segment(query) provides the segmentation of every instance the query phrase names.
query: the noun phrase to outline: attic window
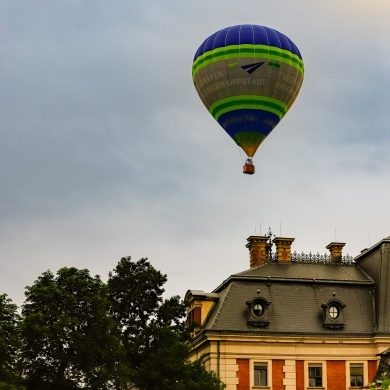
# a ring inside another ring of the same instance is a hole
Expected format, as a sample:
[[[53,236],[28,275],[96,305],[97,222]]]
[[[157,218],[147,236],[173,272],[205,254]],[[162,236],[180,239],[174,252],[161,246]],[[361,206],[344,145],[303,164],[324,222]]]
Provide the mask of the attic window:
[[[325,328],[339,329],[345,327],[345,324],[343,320],[343,310],[346,306],[344,303],[337,299],[334,298],[323,304],[321,306],[323,310],[323,324]],[[332,296],[335,297],[335,292]]]
[[[258,327],[265,327],[269,325],[269,317],[268,306],[272,303],[267,300],[268,299],[258,296],[249,301],[246,302],[247,308],[247,314],[248,322],[247,320],[248,325]]]

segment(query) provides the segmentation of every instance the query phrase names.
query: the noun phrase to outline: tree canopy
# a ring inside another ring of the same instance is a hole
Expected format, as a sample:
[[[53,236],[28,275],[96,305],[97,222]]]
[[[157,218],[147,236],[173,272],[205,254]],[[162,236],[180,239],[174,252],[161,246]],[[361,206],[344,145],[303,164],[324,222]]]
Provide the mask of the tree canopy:
[[[123,369],[121,361],[124,356],[115,321],[108,313],[109,304],[106,286],[102,282],[99,277],[91,277],[88,270],[79,270],[75,268],[63,268],[58,271],[56,276],[49,271],[43,273],[32,286],[26,288],[26,301],[22,308],[22,320],[21,324],[23,372],[27,381],[27,389],[76,389],[80,388],[101,389],[109,389],[113,384],[120,383],[120,374]]]
[[[8,390],[16,389],[19,381],[17,366],[17,358],[20,345],[20,340],[18,328],[19,315],[17,313],[17,306],[13,304],[6,294],[2,294],[0,297],[0,389],[10,389]]]
[[[204,389],[217,390],[223,388],[216,376],[206,372],[198,362],[192,363],[187,360],[189,352],[188,342],[190,338],[190,333],[186,323],[186,310],[184,302],[177,296],[163,300],[162,295],[164,291],[163,286],[167,280],[167,276],[154,269],[146,259],[142,259],[135,263],[129,257],[121,259],[114,271],[109,274],[108,286],[110,294],[112,313],[119,323],[123,342],[127,352],[127,358],[134,370],[132,381],[139,390],[159,390]],[[203,383],[201,387],[197,387],[199,383]]]
[[[177,296],[163,299],[164,287],[168,277],[157,270],[145,258],[133,263],[130,257],[124,257],[108,275],[107,284],[98,276],[91,276],[88,270],[64,267],[55,274],[49,270],[42,273],[31,286],[26,287],[26,298],[19,316],[18,309],[5,294],[0,296],[0,389],[21,390],[25,384],[26,390],[72,390],[80,389],[103,390],[135,388],[139,390],[222,390],[224,386],[214,373],[207,372],[200,361],[190,362],[188,343],[192,337],[186,322],[185,303]]]

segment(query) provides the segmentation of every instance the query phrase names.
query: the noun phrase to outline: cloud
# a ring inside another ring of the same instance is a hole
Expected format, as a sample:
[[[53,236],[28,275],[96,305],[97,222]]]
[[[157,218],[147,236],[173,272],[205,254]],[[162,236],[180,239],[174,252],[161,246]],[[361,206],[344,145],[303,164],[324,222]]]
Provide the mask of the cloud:
[[[247,236],[272,229],[274,233],[295,237],[293,250],[325,252],[325,246],[336,238],[347,243],[346,251],[356,256],[366,245],[389,235],[386,230],[389,156],[388,113],[388,1],[347,0],[342,2],[301,0],[294,2],[276,0],[271,3],[257,0],[184,3],[180,0],[84,3],[40,1],[1,2],[0,9],[1,38],[0,99],[0,280],[3,290],[20,304],[23,300],[23,289],[45,270],[74,265],[105,277],[122,256],[148,257],[155,266],[168,274],[167,294],[183,294],[188,287],[211,290],[230,274],[246,269],[249,261],[245,245]],[[289,36],[298,46],[304,58],[306,73],[301,93],[289,113],[262,145],[255,157],[256,175],[249,177],[240,173],[245,157],[204,108],[192,85],[191,68],[194,52],[207,36],[223,27],[242,23],[255,23],[273,27]]]

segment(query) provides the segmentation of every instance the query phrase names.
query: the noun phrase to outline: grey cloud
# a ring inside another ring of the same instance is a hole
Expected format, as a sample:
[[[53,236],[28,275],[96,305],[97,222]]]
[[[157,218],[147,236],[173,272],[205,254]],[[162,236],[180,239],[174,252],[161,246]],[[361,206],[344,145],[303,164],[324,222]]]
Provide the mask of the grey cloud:
[[[72,1],[24,1],[16,3],[8,0],[0,4],[0,22],[3,28],[0,46],[2,61],[0,72],[0,272],[0,283],[4,291],[21,304],[24,286],[31,283],[42,271],[66,265],[85,267],[104,277],[121,256],[148,257],[155,266],[168,274],[168,292],[183,295],[187,288],[212,289],[224,278],[247,267],[246,237],[270,226],[275,232],[296,237],[295,248],[302,251],[322,251],[334,237],[335,227],[351,254],[358,254],[371,234],[372,242],[390,234],[386,229],[386,210],[388,147],[387,46],[382,39],[389,31],[386,15],[376,2],[368,7],[362,2],[347,0],[335,10],[335,3],[300,0],[293,3],[280,0],[268,3],[249,0],[239,3],[232,1],[185,3],[181,0],[83,3]],[[241,173],[244,156],[204,108],[192,85],[191,66],[195,50],[208,35],[223,27],[241,23],[257,23],[273,27],[290,36],[301,50],[306,66],[306,76],[300,95],[289,113],[263,144],[255,157],[256,173],[252,178]],[[355,18],[347,17],[353,9]]]

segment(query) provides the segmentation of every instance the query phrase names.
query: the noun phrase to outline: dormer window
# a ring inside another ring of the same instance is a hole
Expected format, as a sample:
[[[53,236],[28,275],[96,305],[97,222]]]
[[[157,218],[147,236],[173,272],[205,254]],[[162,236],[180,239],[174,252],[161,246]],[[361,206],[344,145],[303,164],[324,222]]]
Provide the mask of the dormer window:
[[[265,327],[269,325],[269,318],[268,307],[271,303],[265,297],[258,296],[249,301],[246,302],[247,308],[248,325],[258,327]]]
[[[335,299],[335,294],[333,294],[333,299],[329,300],[328,302],[321,305],[323,312],[323,323],[325,328],[329,328],[336,329],[344,328],[345,324],[343,320],[343,310],[346,306],[344,303],[337,299]]]

